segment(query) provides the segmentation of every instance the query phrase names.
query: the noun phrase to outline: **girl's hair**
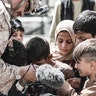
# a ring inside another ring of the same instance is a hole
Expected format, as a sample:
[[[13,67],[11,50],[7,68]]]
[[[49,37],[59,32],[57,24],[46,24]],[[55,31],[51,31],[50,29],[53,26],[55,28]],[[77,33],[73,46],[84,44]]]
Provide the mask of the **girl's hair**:
[[[38,37],[34,37],[32,38],[31,38],[28,42],[26,46],[27,56],[27,64],[31,64],[29,63],[40,61],[42,59],[47,59],[48,55],[50,54],[50,50],[48,41],[43,38]]]
[[[73,52],[73,57],[76,61],[80,61],[81,58],[86,58],[87,61],[92,61],[90,60],[96,61],[96,38],[92,39],[94,38],[90,39],[89,39],[85,41],[84,41],[77,45],[77,46]]]

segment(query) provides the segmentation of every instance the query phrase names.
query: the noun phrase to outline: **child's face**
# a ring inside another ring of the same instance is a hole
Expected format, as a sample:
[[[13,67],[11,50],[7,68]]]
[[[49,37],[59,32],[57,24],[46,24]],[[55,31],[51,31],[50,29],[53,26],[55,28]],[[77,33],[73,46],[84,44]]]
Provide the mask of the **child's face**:
[[[81,58],[80,61],[76,62],[75,67],[79,72],[80,76],[83,76],[81,77],[86,76],[90,76],[92,71],[91,64],[90,62],[87,62],[85,58]]]
[[[58,35],[56,43],[60,51],[63,55],[65,55],[69,54],[69,52],[73,49],[73,45],[74,46],[71,38],[68,32],[64,31],[62,33],[61,31]]]
[[[18,31],[14,33],[11,37],[11,39],[13,39],[17,40],[21,42],[23,42],[23,38],[24,32]]]
[[[86,40],[92,38],[92,35],[90,33],[78,32],[76,35],[77,39],[78,37],[79,42],[85,41]]]

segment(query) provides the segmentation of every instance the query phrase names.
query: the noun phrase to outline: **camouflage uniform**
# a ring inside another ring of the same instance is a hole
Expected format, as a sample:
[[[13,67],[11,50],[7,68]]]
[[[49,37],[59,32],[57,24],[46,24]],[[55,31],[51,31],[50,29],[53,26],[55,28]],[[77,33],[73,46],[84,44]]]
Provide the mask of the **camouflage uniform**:
[[[19,76],[20,71],[19,67],[14,66],[6,63],[0,58],[0,91],[1,92],[4,94],[7,94],[8,90],[10,89],[13,84],[15,80],[20,78],[20,74]],[[0,56],[1,58],[1,56],[3,53],[5,49],[7,44],[8,44],[8,40],[10,32],[10,16],[6,9],[1,0],[0,1]],[[7,3],[6,3],[7,5],[9,4]]]
[[[8,40],[8,39],[10,35],[10,30],[11,26],[10,23],[10,19],[12,14],[11,14],[14,10],[11,10],[11,4],[12,2],[9,3],[7,0],[0,0],[0,56],[1,58],[1,56],[3,53],[9,41]],[[21,68],[14,65],[11,65],[6,63],[0,58],[0,92],[4,94],[7,94],[9,90],[13,84],[16,80],[21,78],[20,72],[21,70]],[[34,9],[38,6],[39,0],[31,0],[27,1],[30,3],[27,7],[29,8],[25,11],[28,12],[32,12],[32,10],[36,10]],[[22,6],[22,3],[23,5],[25,1],[26,3],[26,0],[22,0],[21,4],[20,2],[19,5],[18,4],[17,9],[14,9],[16,10]],[[10,1],[12,0],[8,0]]]

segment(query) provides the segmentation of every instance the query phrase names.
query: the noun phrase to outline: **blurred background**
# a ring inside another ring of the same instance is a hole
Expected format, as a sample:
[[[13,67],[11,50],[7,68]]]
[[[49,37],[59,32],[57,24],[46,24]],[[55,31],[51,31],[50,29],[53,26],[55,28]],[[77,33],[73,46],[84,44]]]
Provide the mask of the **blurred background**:
[[[25,44],[31,37],[36,35],[39,36],[44,37],[49,41],[50,32],[50,28],[52,20],[52,19],[54,12],[54,6],[57,0],[42,0],[42,5],[45,5],[45,7],[47,3],[49,9],[48,10],[47,12],[41,15],[37,14],[32,13],[34,14],[26,14],[22,17],[18,17],[19,21],[20,19],[25,30],[24,36],[24,40],[23,43]]]

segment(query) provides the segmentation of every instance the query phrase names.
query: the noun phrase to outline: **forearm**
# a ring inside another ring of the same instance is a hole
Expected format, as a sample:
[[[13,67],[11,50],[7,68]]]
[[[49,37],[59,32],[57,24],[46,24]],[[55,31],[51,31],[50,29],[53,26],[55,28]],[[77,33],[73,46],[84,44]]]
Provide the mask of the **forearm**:
[[[8,40],[6,41],[4,41],[0,46],[0,58],[1,60],[1,56],[4,52],[6,47],[9,42]]]
[[[72,90],[74,90],[67,81],[65,81],[62,87],[60,87],[57,91],[57,96],[69,96],[71,94]]]

